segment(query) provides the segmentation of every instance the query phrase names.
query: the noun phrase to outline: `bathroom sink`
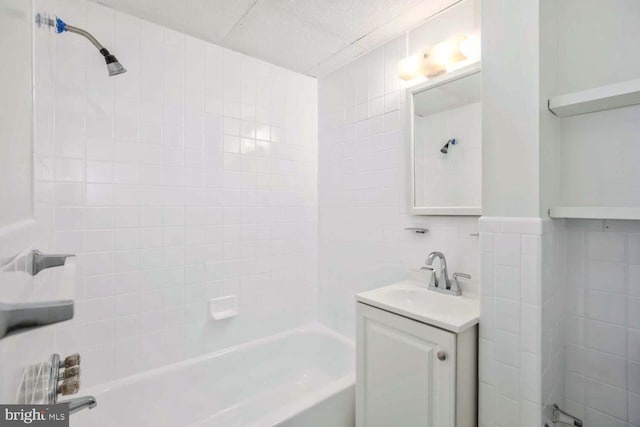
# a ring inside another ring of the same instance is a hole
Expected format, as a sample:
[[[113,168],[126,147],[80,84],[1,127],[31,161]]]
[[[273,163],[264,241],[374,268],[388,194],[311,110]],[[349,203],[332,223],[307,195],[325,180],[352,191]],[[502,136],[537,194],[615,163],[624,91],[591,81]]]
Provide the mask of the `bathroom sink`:
[[[459,333],[478,323],[479,317],[479,300],[473,296],[466,295],[454,296],[428,290],[426,283],[408,280],[384,287],[356,294],[357,301],[400,315],[456,333]]]

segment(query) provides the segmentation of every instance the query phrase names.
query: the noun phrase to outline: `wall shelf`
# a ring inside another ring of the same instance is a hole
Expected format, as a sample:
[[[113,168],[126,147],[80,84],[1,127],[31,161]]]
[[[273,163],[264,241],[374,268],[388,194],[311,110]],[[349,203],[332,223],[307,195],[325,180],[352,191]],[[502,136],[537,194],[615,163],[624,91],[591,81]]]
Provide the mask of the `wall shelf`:
[[[589,206],[576,206],[572,207],[553,207],[549,209],[549,217],[554,218],[594,219],[607,219],[630,220],[640,220],[640,207],[611,207]]]
[[[593,112],[606,110],[640,104],[640,79],[637,79],[623,82],[566,94],[554,97],[549,100],[548,107],[551,112],[560,117],[566,117]]]

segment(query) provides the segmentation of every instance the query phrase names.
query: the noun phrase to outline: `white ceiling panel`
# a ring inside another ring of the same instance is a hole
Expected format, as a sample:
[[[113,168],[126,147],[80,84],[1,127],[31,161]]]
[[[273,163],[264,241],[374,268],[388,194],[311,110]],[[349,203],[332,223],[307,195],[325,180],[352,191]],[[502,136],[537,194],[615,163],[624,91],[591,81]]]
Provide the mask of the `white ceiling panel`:
[[[353,0],[349,1],[339,0],[278,0],[288,10],[305,21],[317,25],[321,28],[337,35],[347,41],[352,42],[364,36],[397,16],[407,9],[420,2],[422,0]]]
[[[98,0],[98,2],[122,11],[181,32],[188,34],[219,44],[222,39],[242,17],[258,0],[112,0]]]
[[[181,32],[188,34],[301,73],[316,76],[323,75],[347,63],[360,54],[396,37],[431,16],[462,0],[122,0],[92,0],[119,10]]]
[[[346,46],[346,42],[337,36],[312,24],[304,21],[281,6],[279,0],[260,0],[243,18],[223,40],[223,45],[278,65],[298,71],[307,71],[320,61]]]

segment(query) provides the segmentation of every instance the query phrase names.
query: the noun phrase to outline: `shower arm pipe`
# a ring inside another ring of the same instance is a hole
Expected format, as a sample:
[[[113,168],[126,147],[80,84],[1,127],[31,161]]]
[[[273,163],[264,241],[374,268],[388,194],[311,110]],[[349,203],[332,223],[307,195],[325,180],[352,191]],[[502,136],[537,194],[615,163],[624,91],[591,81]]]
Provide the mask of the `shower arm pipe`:
[[[100,52],[104,57],[110,53],[92,34],[85,30],[68,24],[58,17],[56,20],[56,31],[59,33],[66,32],[66,31],[78,34],[84,37],[90,41]]]
[[[97,40],[94,36],[87,31],[77,27],[71,25],[65,24],[64,28],[67,31],[81,35],[88,39],[99,51],[106,50]]]

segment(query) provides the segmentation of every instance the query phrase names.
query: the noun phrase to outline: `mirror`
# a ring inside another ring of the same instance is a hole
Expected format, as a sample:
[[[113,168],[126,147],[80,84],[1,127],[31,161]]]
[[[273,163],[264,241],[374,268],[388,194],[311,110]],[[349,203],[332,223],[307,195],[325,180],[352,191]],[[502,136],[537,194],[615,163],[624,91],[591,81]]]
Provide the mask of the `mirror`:
[[[481,177],[482,152],[481,135],[481,73],[479,64],[474,64],[464,68],[411,87],[407,89],[411,148],[411,213],[415,215],[481,215],[482,198]]]
[[[3,34],[0,38],[0,52],[2,52],[2,64],[0,68],[0,93],[2,97],[0,104],[0,168],[3,178],[0,182],[0,200],[2,204],[0,211],[0,227],[32,217],[32,44],[32,16],[31,1],[21,0],[0,0],[0,26]]]

